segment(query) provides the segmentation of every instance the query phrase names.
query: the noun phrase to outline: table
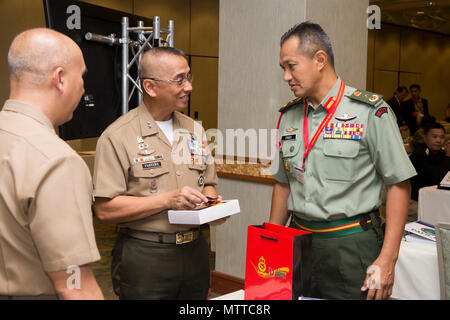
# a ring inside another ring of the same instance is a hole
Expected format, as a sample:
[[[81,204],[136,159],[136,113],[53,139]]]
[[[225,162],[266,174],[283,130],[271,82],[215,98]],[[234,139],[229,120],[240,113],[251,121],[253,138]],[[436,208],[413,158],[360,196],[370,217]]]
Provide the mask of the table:
[[[419,236],[411,235],[406,237],[401,243],[399,254],[395,269],[395,279],[391,298],[405,300],[440,300],[440,290],[438,264],[436,242],[420,238]]]
[[[437,186],[432,186],[419,189],[418,208],[418,220],[423,221],[430,224],[435,225],[439,222],[450,222],[450,191],[448,190],[437,189]]]
[[[244,300],[245,291],[243,289],[223,295],[212,299],[213,300]]]

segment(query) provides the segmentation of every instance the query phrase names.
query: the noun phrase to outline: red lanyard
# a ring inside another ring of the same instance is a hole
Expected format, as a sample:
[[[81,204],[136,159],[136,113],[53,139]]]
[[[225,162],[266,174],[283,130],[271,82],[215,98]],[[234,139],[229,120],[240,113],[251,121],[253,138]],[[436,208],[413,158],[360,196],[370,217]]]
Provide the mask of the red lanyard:
[[[333,116],[342,98],[345,86],[344,82],[342,80],[338,93],[337,97],[331,97],[326,103],[324,107],[328,112],[327,116],[323,120],[318,129],[314,135],[311,141],[309,141],[307,114],[308,105],[307,107],[306,97],[304,100],[304,109],[303,132],[303,138],[305,149],[303,156],[302,168],[306,167],[305,166],[305,161],[310,151],[314,145],[321,133]]]

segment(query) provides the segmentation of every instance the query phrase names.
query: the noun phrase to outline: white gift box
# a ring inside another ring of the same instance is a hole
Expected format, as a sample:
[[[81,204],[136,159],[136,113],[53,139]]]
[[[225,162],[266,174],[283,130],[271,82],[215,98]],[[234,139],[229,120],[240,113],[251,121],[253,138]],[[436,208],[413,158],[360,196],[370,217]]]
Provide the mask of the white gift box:
[[[186,224],[199,225],[223,218],[240,212],[240,208],[239,203],[237,199],[233,200],[223,200],[221,204],[211,206],[203,209],[197,210],[169,210],[168,212],[169,224]]]

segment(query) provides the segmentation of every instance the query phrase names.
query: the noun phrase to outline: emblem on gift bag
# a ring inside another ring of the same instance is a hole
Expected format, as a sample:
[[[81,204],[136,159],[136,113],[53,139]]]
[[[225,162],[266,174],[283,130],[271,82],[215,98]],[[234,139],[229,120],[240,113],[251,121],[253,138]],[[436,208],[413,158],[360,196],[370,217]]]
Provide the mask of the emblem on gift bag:
[[[312,265],[311,254],[312,234],[306,231],[280,226],[268,223],[265,223],[261,226],[248,226],[245,281],[245,300],[284,300],[297,299],[302,296],[310,296],[311,292],[311,279]]]

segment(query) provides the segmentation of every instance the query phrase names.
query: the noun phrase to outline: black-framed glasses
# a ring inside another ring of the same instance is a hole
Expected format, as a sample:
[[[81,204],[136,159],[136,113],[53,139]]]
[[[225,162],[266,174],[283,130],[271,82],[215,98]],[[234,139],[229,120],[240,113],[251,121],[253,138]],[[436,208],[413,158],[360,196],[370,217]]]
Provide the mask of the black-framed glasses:
[[[151,77],[145,77],[141,78],[141,80],[150,79],[148,80],[159,81],[164,81],[175,84],[176,86],[180,87],[184,85],[185,85],[186,82],[192,83],[193,79],[193,75],[190,71],[186,76],[184,76],[179,79],[159,79]]]

